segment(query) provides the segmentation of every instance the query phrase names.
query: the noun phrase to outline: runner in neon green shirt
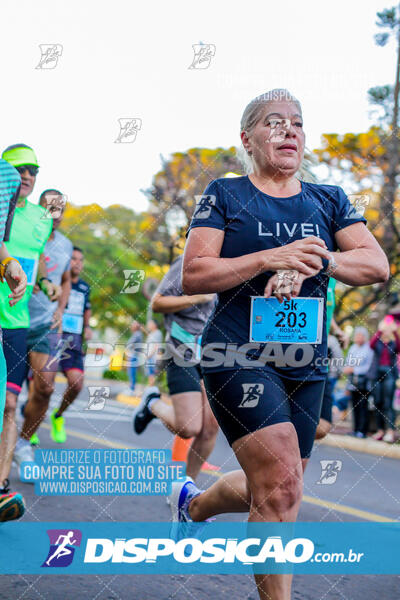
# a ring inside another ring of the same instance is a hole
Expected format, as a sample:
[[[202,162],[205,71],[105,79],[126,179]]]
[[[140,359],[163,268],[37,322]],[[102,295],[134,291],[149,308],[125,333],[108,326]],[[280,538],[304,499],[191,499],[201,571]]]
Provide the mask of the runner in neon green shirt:
[[[38,205],[33,204],[25,198],[23,206],[16,206],[10,238],[6,245],[10,255],[18,259],[28,278],[28,285],[23,299],[14,306],[10,307],[8,299],[9,290],[7,286],[0,286],[0,322],[2,327],[7,329],[28,328],[30,323],[28,305],[37,276],[39,262],[39,258],[43,251],[52,229],[52,220],[47,218],[45,209]]]
[[[52,229],[52,219],[47,217],[44,209],[29,202],[27,198],[33,190],[39,166],[34,151],[23,143],[6,148],[1,157],[17,169],[22,180],[9,240],[5,245],[9,253],[20,261],[28,279],[27,293],[19,303],[11,306],[9,298],[10,291],[9,286],[0,285],[0,323],[3,328],[3,346],[7,367],[7,384],[4,426],[0,442],[0,494],[9,491],[9,475],[17,434],[15,414],[18,395],[27,372],[27,334],[29,323],[28,301],[38,274],[42,287],[53,300],[57,298],[57,286],[46,280],[47,270],[42,252]],[[24,512],[23,500],[20,511],[6,516],[7,519],[16,519]]]
[[[7,306],[13,306],[22,298],[26,288],[26,277],[20,264],[10,256],[4,242],[9,240],[10,230],[13,217],[20,190],[21,179],[16,169],[0,158],[0,269],[1,281],[0,288],[7,291]],[[0,522],[20,517],[24,511],[24,503],[21,493],[10,493],[9,488],[3,484],[0,489]],[[0,346],[0,434],[2,429],[6,395],[7,368],[1,341]]]

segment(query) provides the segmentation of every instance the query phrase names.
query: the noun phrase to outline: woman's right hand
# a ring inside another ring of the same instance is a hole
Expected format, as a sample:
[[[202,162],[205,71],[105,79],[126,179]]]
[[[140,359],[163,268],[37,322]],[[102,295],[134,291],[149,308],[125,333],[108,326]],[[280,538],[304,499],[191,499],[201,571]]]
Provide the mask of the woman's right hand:
[[[309,236],[293,242],[273,249],[265,250],[265,259],[267,270],[275,271],[280,270],[296,270],[308,277],[313,276],[316,270],[320,271],[322,267],[322,258],[330,259],[330,253],[327,249],[325,242],[320,238],[316,236]]]

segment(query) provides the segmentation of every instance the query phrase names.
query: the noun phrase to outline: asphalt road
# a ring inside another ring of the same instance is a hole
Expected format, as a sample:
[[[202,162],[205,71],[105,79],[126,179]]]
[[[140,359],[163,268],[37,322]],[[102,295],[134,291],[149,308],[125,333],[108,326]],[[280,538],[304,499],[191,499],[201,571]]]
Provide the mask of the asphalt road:
[[[320,445],[315,448],[306,473],[303,501],[299,517],[300,521],[355,521],[398,520],[400,516],[400,504],[399,461],[337,449]],[[241,575],[142,576],[110,575],[105,576],[17,575],[2,575],[0,587],[0,600],[65,600],[81,598],[88,600],[206,600],[217,598],[235,600],[258,599],[252,577]],[[36,496],[32,485],[20,483],[16,471],[12,470],[12,487],[23,493],[27,504],[27,511],[23,518],[28,521],[164,521],[170,519],[170,511],[163,497],[90,497]],[[114,447],[170,448],[172,437],[159,422],[153,421],[141,437],[134,435],[131,423],[133,408],[109,399],[102,411],[83,410],[87,406],[88,392],[85,388],[80,397],[67,414],[67,448]],[[374,600],[400,597],[400,576],[316,575],[299,576],[294,579],[293,598],[297,600]],[[209,461],[227,471],[237,467],[237,463],[225,439],[220,435]],[[341,461],[341,469],[334,484],[321,484],[321,460]],[[46,422],[39,431],[42,447],[55,447],[49,436],[49,426]],[[215,481],[215,473],[201,473],[199,480],[200,487],[207,487]],[[220,515],[219,520],[232,521],[246,520],[246,514]],[[51,405],[57,404],[62,386],[59,383]]]

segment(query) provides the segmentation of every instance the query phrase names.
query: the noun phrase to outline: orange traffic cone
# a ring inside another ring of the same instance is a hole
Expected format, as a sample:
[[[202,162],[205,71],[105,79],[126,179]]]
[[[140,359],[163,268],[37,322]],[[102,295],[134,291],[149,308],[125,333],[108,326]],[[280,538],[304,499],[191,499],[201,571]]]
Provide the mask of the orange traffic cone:
[[[176,461],[180,461],[187,462],[187,456],[190,446],[192,442],[193,438],[184,439],[176,435],[173,442],[172,451],[172,460]]]
[[[172,460],[179,461],[187,462],[187,457],[189,450],[191,444],[194,438],[184,439],[176,435],[174,439],[172,450]],[[202,470],[220,471],[220,467],[209,463],[205,461],[202,466]]]

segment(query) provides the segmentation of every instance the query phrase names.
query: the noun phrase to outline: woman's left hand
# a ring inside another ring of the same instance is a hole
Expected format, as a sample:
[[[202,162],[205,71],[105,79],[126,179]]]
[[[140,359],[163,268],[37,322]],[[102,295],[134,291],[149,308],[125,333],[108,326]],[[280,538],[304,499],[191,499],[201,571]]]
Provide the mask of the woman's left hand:
[[[275,273],[269,280],[264,291],[264,297],[269,298],[273,293],[280,303],[282,303],[284,299],[290,300],[292,298],[299,296],[301,288],[305,279],[312,277],[318,274],[320,270],[314,269],[312,275],[306,275],[293,270],[294,277],[291,277],[287,284],[284,280],[284,275],[285,271],[282,271],[283,275],[279,273]]]

